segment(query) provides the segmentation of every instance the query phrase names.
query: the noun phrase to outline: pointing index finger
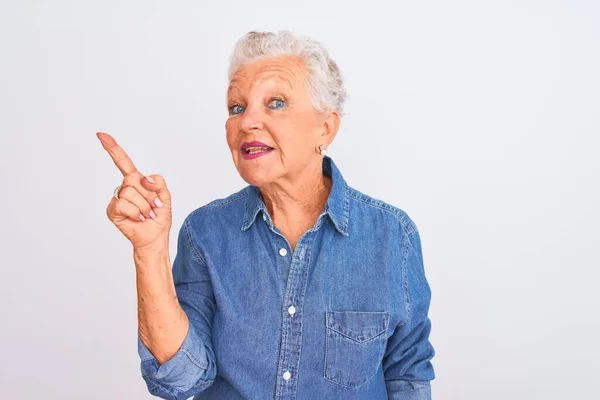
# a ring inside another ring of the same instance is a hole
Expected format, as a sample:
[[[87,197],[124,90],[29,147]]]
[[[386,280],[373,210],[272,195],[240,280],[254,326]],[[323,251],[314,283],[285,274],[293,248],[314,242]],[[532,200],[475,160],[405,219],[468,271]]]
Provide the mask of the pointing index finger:
[[[104,149],[108,152],[115,164],[124,176],[125,176],[133,172],[137,171],[136,167],[131,159],[124,150],[120,147],[116,141],[111,135],[102,132],[98,132],[97,136],[101,142]]]

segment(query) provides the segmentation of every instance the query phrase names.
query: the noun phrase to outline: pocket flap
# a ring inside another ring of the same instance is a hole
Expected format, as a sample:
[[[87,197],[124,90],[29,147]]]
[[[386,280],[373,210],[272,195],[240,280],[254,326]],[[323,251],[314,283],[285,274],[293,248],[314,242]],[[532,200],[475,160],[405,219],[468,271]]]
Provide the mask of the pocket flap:
[[[367,341],[377,336],[387,330],[389,322],[389,313],[385,311],[326,311],[326,324],[327,328],[331,329],[358,342]]]

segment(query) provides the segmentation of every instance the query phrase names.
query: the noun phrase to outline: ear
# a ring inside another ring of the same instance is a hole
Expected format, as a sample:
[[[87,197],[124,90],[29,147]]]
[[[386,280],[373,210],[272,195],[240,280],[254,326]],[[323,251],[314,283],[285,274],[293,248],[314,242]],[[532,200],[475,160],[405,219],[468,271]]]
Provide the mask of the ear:
[[[340,113],[336,110],[330,110],[325,117],[323,124],[324,129],[321,136],[324,138],[327,145],[331,144],[335,137],[339,129],[340,123]]]

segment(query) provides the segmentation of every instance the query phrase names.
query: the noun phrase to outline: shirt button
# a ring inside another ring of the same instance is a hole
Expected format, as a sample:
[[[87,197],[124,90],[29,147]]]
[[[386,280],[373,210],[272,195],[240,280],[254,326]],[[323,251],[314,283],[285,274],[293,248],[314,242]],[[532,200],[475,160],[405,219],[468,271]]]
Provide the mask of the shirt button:
[[[285,371],[283,375],[284,380],[286,380],[286,381],[290,379],[291,375],[292,374],[288,371]]]
[[[266,215],[264,213],[263,215],[263,220],[266,221],[267,219]]]
[[[295,307],[293,305],[289,307],[288,310],[288,311],[290,315],[294,315],[296,311]]]
[[[285,248],[281,248],[279,251],[279,254],[282,256],[286,256],[287,254],[287,250]]]

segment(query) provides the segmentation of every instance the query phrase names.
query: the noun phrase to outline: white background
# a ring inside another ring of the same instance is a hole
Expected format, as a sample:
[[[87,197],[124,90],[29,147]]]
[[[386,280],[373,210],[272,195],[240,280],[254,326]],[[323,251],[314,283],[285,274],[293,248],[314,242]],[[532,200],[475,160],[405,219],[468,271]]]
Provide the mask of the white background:
[[[599,322],[600,126],[600,3],[596,1],[453,1],[349,2],[225,1],[221,2],[93,1],[2,1],[0,8],[0,236],[2,277],[0,281],[0,399],[150,399],[139,371],[134,268],[130,244],[107,219],[104,211],[121,176],[95,136],[96,131],[109,131],[130,154],[142,173],[163,173],[172,190],[175,208],[171,244],[174,256],[174,235],[189,212],[213,199],[226,196],[245,185],[235,169],[224,137],[226,68],[234,42],[249,30],[288,29],[322,41],[343,70],[350,96],[340,131],[329,151],[351,186],[403,209],[415,221],[421,233],[426,271],[433,293],[430,313],[436,377],[432,384],[434,399],[597,399],[594,383],[600,370]]]

